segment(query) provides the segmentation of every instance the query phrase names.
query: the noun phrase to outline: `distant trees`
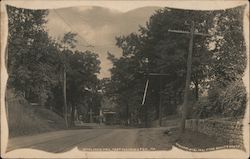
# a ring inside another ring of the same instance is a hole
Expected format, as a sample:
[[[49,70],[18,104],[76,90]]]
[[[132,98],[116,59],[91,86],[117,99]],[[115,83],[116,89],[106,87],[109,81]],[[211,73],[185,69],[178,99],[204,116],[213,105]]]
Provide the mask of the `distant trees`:
[[[97,77],[97,73],[99,72],[100,68],[99,66],[100,62],[98,59],[98,55],[93,53],[89,51],[82,52],[80,51],[76,51],[68,57],[69,66],[67,70],[67,99],[71,106],[71,121],[73,121],[74,117],[74,113],[76,109],[80,110],[79,106],[85,106],[89,107],[90,106],[94,107],[96,104],[96,106],[101,104],[95,103],[94,105],[95,100],[98,101],[98,97],[99,81]],[[91,102],[87,105],[80,105],[86,101]],[[100,99],[99,102],[100,103]]]
[[[116,102],[119,107],[119,114],[121,118],[124,122],[128,124],[130,122],[130,118],[132,113],[137,113],[138,109],[139,109],[144,87],[144,83],[143,82],[146,78],[138,71],[143,68],[141,68],[139,61],[136,57],[128,57],[124,56],[118,59],[113,56],[112,54],[108,54],[108,59],[112,61],[113,65],[113,68],[111,68],[111,76],[110,85],[108,82],[107,92],[106,92],[109,96],[111,98],[116,101]]]
[[[189,25],[191,21],[195,21],[195,31],[212,34],[212,37],[205,37],[195,36],[194,42],[191,79],[192,83],[190,87],[194,92],[191,100],[195,101],[199,101],[199,96],[202,92],[211,90],[213,83],[220,83],[220,88],[223,90],[227,89],[226,86],[242,78],[246,65],[246,58],[245,45],[243,35],[243,30],[242,15],[245,7],[243,6],[232,9],[228,9],[224,11],[197,11],[174,9],[166,8],[158,10],[151,16],[145,27],[140,27],[137,33],[131,33],[130,35],[117,37],[117,46],[123,49],[122,57],[118,58],[109,53],[109,58],[113,64],[111,71],[111,83],[116,86],[111,87],[115,98],[120,104],[122,113],[129,118],[133,110],[138,114],[143,114],[148,113],[152,120],[158,118],[157,113],[159,111],[160,97],[163,97],[162,101],[164,108],[165,114],[171,114],[176,112],[177,105],[182,104],[183,90],[185,83],[186,69],[188,46],[188,37],[184,34],[177,35],[168,32],[169,29],[184,30],[189,30]],[[146,102],[150,106],[148,112],[143,111],[140,105],[141,103],[146,78],[149,78],[150,82]],[[161,73],[168,74],[168,76],[155,76],[145,77],[147,71],[153,73]],[[148,68],[143,62],[145,58],[149,59]],[[219,97],[215,100],[223,101]],[[244,98],[244,95],[236,95]],[[219,107],[221,106],[215,105],[212,107]]]
[[[64,38],[60,42],[53,39],[49,36],[45,29],[46,19],[48,12],[47,10],[31,10],[12,7],[8,5],[7,10],[9,19],[8,52],[7,51],[8,56],[7,67],[9,76],[8,83],[8,88],[16,89],[14,91],[22,92],[24,96],[28,101],[33,102],[39,101],[40,105],[50,108],[62,116],[64,111],[63,106],[63,67],[65,69],[67,84],[67,103],[71,112],[71,119],[73,119],[72,115],[75,111],[75,109],[81,106],[86,107],[86,105],[80,104],[86,97],[84,88],[87,87],[96,91],[99,83],[97,75],[100,69],[100,62],[97,54],[89,51],[78,51],[74,49],[76,41],[75,37],[77,34],[69,32],[70,33],[65,33]]]

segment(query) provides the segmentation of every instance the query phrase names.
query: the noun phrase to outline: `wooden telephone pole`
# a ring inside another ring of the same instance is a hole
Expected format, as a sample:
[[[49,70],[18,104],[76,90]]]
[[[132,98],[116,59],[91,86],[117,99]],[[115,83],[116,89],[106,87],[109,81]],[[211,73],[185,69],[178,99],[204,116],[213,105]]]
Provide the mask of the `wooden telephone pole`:
[[[69,127],[68,122],[68,112],[67,105],[67,101],[66,94],[67,96],[66,87],[67,89],[66,82],[67,79],[66,74],[66,67],[64,63],[63,70],[63,95],[64,101],[63,99],[64,103],[63,101],[64,105],[64,110],[65,124],[67,129]]]
[[[190,34],[189,49],[187,63],[187,72],[186,76],[185,89],[184,100],[182,110],[181,127],[181,132],[182,134],[185,130],[185,122],[187,118],[188,112],[188,105],[189,95],[189,91],[191,76],[191,71],[192,59],[193,47],[193,43],[194,35],[209,36],[210,36],[209,34],[205,34],[196,32],[194,32],[194,21],[191,22],[191,27],[190,32],[186,31],[174,30],[168,30],[169,32],[185,34]]]
[[[63,99],[64,113],[64,117],[66,128],[70,127],[69,126],[68,119],[68,113],[67,98],[67,74],[66,70],[65,57],[66,59],[64,52],[65,54],[66,48],[67,47],[63,46],[63,51],[62,49],[63,55],[63,57],[61,57],[61,62],[62,60],[63,65],[61,69],[62,69],[62,87]]]
[[[149,84],[149,78],[146,81],[144,92],[143,97],[142,104],[140,105],[144,106],[146,99],[147,92]],[[159,110],[158,114],[159,120],[159,126],[161,126],[162,120],[162,116],[161,112],[162,108],[161,110],[162,104],[162,98],[160,94],[160,100],[158,108]],[[158,73],[147,73],[148,78],[149,76],[165,76],[170,74]],[[145,105],[145,127],[148,127],[148,120],[147,122],[148,118],[147,114],[148,110],[147,105]],[[161,81],[160,82],[161,84]]]

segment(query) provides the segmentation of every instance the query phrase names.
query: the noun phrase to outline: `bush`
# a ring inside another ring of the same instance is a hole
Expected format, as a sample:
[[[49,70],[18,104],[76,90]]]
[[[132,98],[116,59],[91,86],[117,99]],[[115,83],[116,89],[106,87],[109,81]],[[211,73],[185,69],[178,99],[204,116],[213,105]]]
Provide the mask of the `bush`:
[[[211,104],[209,102],[207,97],[202,97],[193,105],[192,110],[190,116],[190,118],[206,118],[210,116],[211,116],[212,108]]]
[[[233,117],[242,116],[244,115],[247,102],[247,96],[246,89],[242,80],[238,80],[234,82],[227,86],[225,90],[220,93],[218,100],[220,100],[220,104],[222,111],[223,116],[231,116]]]
[[[230,83],[225,87],[221,87],[221,86],[215,83],[212,86],[208,92],[208,97],[203,97],[201,98],[194,104],[191,116],[193,117],[191,118],[207,118],[212,116],[231,117],[240,117],[244,116],[247,100],[246,88],[245,87],[242,80],[237,80]]]

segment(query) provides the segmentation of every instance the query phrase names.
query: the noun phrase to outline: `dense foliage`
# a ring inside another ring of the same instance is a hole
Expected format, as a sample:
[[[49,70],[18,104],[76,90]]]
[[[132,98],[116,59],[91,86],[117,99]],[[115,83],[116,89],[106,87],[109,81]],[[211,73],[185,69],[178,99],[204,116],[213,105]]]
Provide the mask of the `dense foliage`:
[[[137,33],[131,33],[130,35],[117,37],[117,46],[123,50],[123,56],[118,58],[109,53],[109,58],[113,64],[111,71],[112,76],[110,82],[114,86],[109,88],[110,93],[114,99],[121,107],[120,112],[124,117],[125,120],[132,120],[132,116],[137,115],[136,119],[147,120],[139,114],[147,115],[150,121],[159,118],[159,104],[162,104],[162,111],[164,115],[176,113],[178,105],[182,104],[185,83],[187,58],[189,39],[188,34],[178,34],[167,31],[171,29],[189,31],[191,21],[195,21],[195,32],[199,32],[212,35],[210,36],[201,36],[195,35],[193,51],[191,83],[190,87],[193,93],[189,100],[198,101],[201,94],[206,94],[205,92],[209,91],[209,99],[215,98],[212,100],[205,100],[204,105],[208,105],[218,113],[222,115],[243,114],[238,112],[244,112],[246,98],[244,93],[240,94],[235,92],[230,97],[226,95],[235,87],[244,88],[242,84],[236,86],[232,83],[242,78],[246,65],[246,58],[245,45],[243,35],[243,30],[242,15],[244,11],[244,6],[220,11],[198,11],[184,10],[165,8],[158,10],[151,16],[145,27],[140,27]],[[146,79],[150,80],[146,101],[146,106],[141,106],[142,97],[145,86]],[[165,75],[153,76],[147,76],[147,73],[156,73]],[[228,111],[216,111],[221,107],[225,107]],[[214,90],[218,91],[217,95],[210,94]],[[214,104],[210,102],[222,102],[222,105]],[[238,98],[242,99],[238,102],[232,102]],[[144,62],[146,58],[150,59],[148,63]],[[216,82],[219,86],[212,85]],[[206,113],[204,114],[210,115],[214,113]],[[228,92],[224,94],[221,92]]]
[[[50,37],[45,29],[47,10],[31,10],[12,7],[8,5],[7,9],[9,21],[8,20],[9,28],[7,58],[7,65],[9,77],[8,82],[8,88],[13,89],[17,92],[21,92],[26,99],[30,102],[37,102],[42,106],[48,107],[63,116],[63,71],[66,70],[67,88],[67,103],[70,109],[72,121],[73,119],[76,108],[80,112],[91,105],[97,114],[98,110],[94,107],[100,107],[100,100],[95,103],[92,101],[89,102],[90,96],[100,96],[97,91],[99,82],[97,75],[100,69],[100,62],[97,54],[89,51],[78,51],[74,49],[76,41],[74,37],[78,35],[70,32],[64,34],[62,41],[55,41]]]
[[[140,26],[137,33],[132,33],[126,36],[122,35],[116,38],[116,45],[123,50],[122,57],[117,57],[108,52],[108,58],[112,63],[111,78],[99,80],[96,75],[100,70],[100,62],[96,53],[86,50],[80,51],[75,48],[77,42],[76,38],[77,34],[69,32],[65,33],[60,42],[51,38],[45,29],[47,10],[33,10],[23,9],[7,6],[9,30],[7,53],[8,53],[7,65],[9,77],[8,82],[8,88],[13,89],[17,92],[21,92],[29,102],[38,102],[43,106],[50,108],[62,116],[65,111],[63,107],[66,98],[72,122],[75,111],[87,115],[84,119],[88,120],[89,112],[93,111],[97,116],[103,96],[119,110],[118,117],[126,124],[137,124],[158,119],[162,116],[172,115],[178,112],[183,101],[186,73],[187,58],[189,43],[189,34],[176,34],[168,30],[179,30],[190,31],[190,22],[195,21],[195,32],[210,34],[210,36],[195,35],[194,40],[190,91],[192,92],[189,101],[190,116],[205,118],[215,115],[228,116],[243,116],[246,105],[246,91],[242,79],[246,66],[246,50],[243,33],[243,18],[244,6],[224,10],[210,11],[198,11],[164,8],[156,11],[149,19],[144,27]],[[143,95],[147,79],[149,83],[146,96],[146,103],[142,105]],[[65,94],[64,88],[66,88],[67,96]],[[64,76],[67,78],[65,83]]]

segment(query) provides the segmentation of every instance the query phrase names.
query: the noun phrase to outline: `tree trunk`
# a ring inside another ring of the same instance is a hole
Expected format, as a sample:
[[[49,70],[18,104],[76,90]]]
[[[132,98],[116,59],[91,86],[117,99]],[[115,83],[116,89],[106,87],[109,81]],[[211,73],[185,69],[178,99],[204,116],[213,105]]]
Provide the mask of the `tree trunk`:
[[[75,118],[75,105],[76,104],[72,103],[71,116],[70,124],[71,122],[70,126],[73,127],[75,126],[74,122]]]
[[[158,116],[159,120],[159,125],[161,128],[162,122],[162,96],[160,92],[160,95],[159,108]]]
[[[199,98],[199,84],[197,80],[194,84],[195,84],[195,98],[197,102]]]
[[[176,108],[177,105],[177,93],[175,91],[174,96],[174,104]]]
[[[172,94],[170,94],[169,99],[169,108],[167,113],[169,114],[167,115],[171,114],[172,108],[173,106],[172,102],[173,104],[173,98]]]
[[[179,104],[182,103],[182,91],[180,91],[179,94]]]
[[[44,84],[42,84],[40,89],[39,100],[40,105],[43,109],[45,106],[46,98],[45,87],[44,89]]]
[[[128,126],[130,122],[128,121],[130,120],[129,113],[129,104],[126,104],[126,116],[127,120],[127,124]]]
[[[156,116],[156,119],[159,119],[160,115],[159,116],[160,108],[160,94],[158,98],[155,99],[158,101],[155,105],[156,114],[155,118]]]
[[[89,120],[90,123],[93,123],[93,112],[92,107],[90,107],[89,116],[90,117]]]

